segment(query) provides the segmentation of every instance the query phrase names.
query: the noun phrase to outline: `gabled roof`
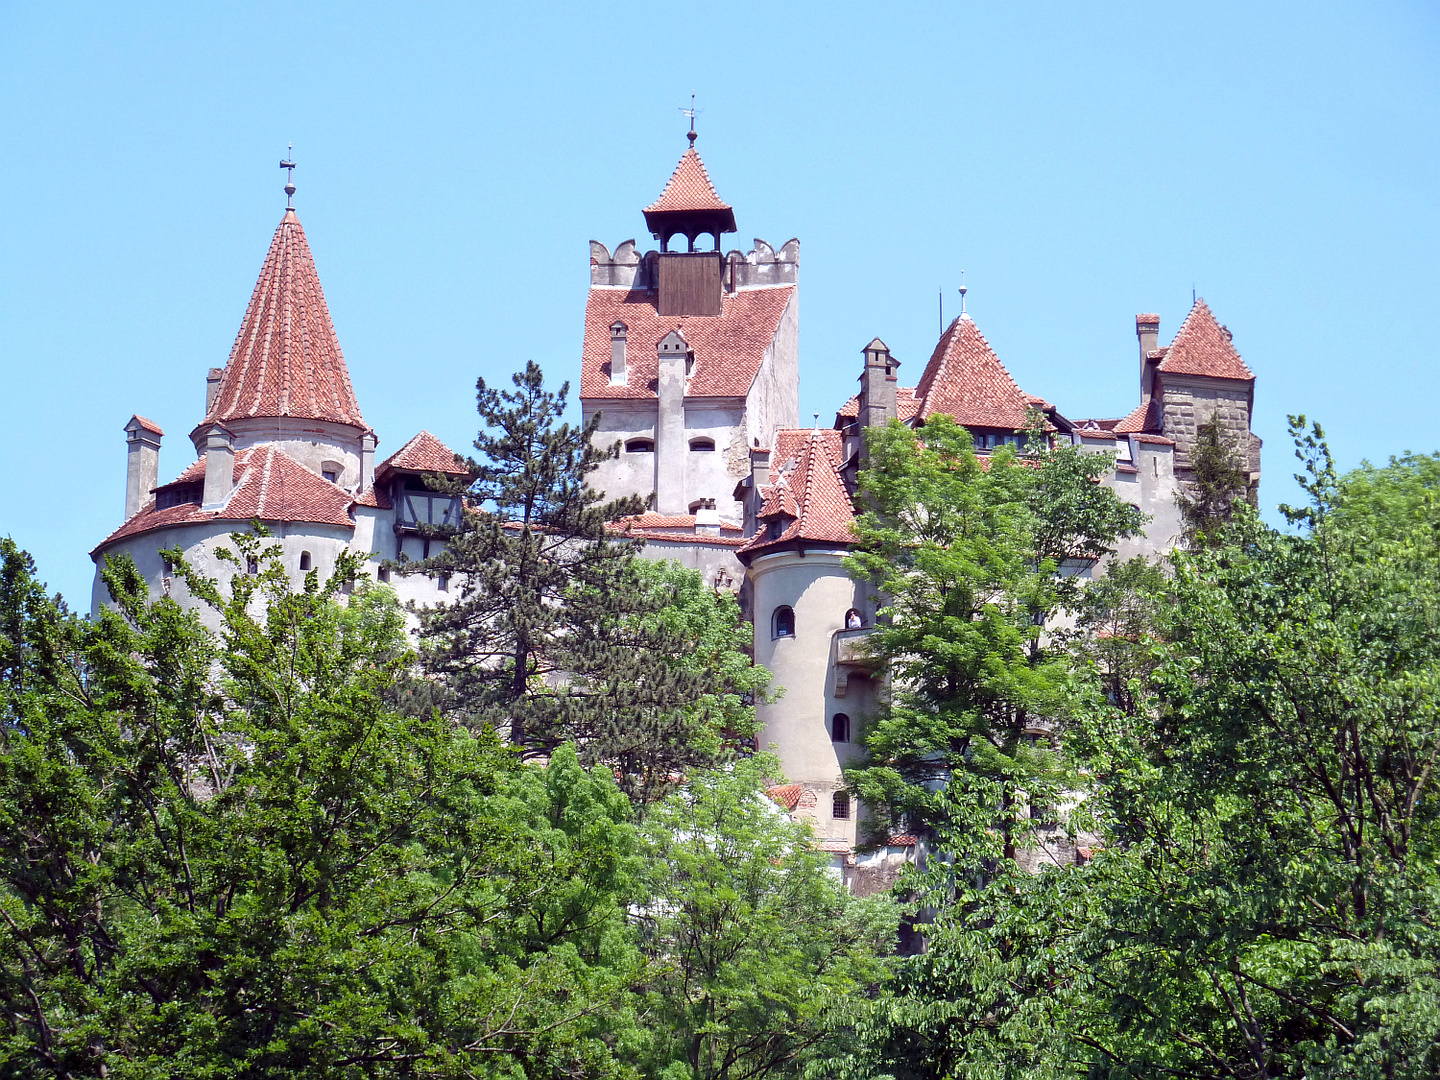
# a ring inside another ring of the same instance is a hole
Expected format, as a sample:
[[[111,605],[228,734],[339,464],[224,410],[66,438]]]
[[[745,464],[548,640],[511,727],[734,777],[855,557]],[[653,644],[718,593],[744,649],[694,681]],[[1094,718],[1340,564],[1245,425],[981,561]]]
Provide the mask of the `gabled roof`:
[[[1028,408],[1040,401],[1019,388],[969,316],[964,314],[954,320],[943,333],[926,367],[915,393],[921,402],[918,415],[921,421],[936,413],[949,415],[962,425],[1018,430],[1025,428]]]
[[[1114,424],[1113,429],[1116,433],[1123,434],[1142,432],[1159,432],[1161,428],[1161,418],[1158,403],[1152,398],[1150,402],[1143,403],[1124,418]]]
[[[469,475],[463,458],[426,430],[422,430],[393,454],[382,462],[377,471],[402,471],[440,473],[456,476]]]
[[[151,420],[138,414],[132,415],[131,423],[135,424],[138,428],[149,431],[157,435],[163,436],[163,431],[158,424]],[[127,423],[126,428],[128,430],[131,424]]]
[[[587,302],[580,396],[584,399],[655,399],[658,374],[657,346],[670,331],[679,329],[695,356],[695,369],[688,381],[686,396],[744,397],[753,383],[796,286],[786,285],[781,287],[749,289],[723,296],[720,316],[660,316],[654,290],[591,289]],[[618,321],[626,324],[626,384],[611,385],[611,326]]]
[[[647,540],[735,548],[745,543],[741,528],[729,522],[719,522],[719,533],[696,532],[696,515],[662,515],[651,511],[609,523],[606,528],[612,533]]]
[[[239,450],[234,457],[235,488],[220,510],[205,511],[196,503],[185,503],[156,511],[154,499],[95,548],[91,555],[96,559],[107,545],[125,538],[165,528],[221,521],[244,523],[256,518],[268,522],[299,522],[354,527],[348,510],[353,500],[350,493],[319,476],[271,444]],[[203,459],[188,466],[172,484],[202,480],[206,471]]]
[[[658,212],[729,211],[731,207],[720,199],[709,177],[702,160],[692,144],[683,154],[659,198],[642,212],[648,214]]]
[[[1158,368],[1161,373],[1205,376],[1253,382],[1254,376],[1233,345],[1229,330],[1218,323],[1202,298],[1197,300],[1174,338]]]
[[[776,448],[771,458],[780,462],[776,482],[761,490],[765,501],[758,516],[765,517],[767,507],[785,506],[780,511],[793,518],[779,537],[770,537],[767,530],[758,532],[739,551],[749,554],[801,541],[838,545],[852,544],[855,538],[851,528],[854,517],[853,506],[840,474],[841,436],[837,430],[816,428],[809,430],[786,429],[776,433]],[[793,497],[794,515],[790,514],[785,494],[777,494],[776,489],[784,487]]]
[[[253,417],[322,420],[366,429],[348,374],[304,231],[293,210],[287,210],[275,233],[211,407],[201,425]]]

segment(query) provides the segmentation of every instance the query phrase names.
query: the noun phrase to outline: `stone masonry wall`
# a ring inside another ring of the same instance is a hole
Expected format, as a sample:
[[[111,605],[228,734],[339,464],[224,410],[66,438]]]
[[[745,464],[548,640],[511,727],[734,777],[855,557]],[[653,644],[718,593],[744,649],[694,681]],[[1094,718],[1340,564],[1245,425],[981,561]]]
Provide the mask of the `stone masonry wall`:
[[[1198,427],[1216,417],[1224,434],[1244,459],[1250,457],[1250,385],[1238,381],[1210,379],[1184,379],[1161,375],[1162,429],[1165,436],[1176,442],[1176,468],[1183,476],[1188,470]]]

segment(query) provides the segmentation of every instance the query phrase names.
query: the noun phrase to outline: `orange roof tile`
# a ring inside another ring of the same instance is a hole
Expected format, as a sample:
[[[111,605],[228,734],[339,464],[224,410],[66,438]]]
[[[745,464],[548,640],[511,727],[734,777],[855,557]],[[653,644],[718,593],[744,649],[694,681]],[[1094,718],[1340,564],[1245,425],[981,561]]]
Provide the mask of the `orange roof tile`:
[[[151,420],[138,414],[134,414],[132,418],[138,425],[138,426],[155,434],[163,436],[163,431],[158,424]]]
[[[800,541],[847,545],[855,542],[851,526],[854,519],[853,506],[840,474],[841,435],[837,430],[819,428],[810,430],[787,429],[777,432],[774,458],[780,461],[776,482],[765,490],[765,503],[758,514],[782,512],[794,518],[778,537],[771,538],[766,531],[758,532],[741,548],[742,552],[758,552],[770,547]],[[784,488],[794,499],[775,493],[777,488]]]
[[[275,233],[210,410],[202,424],[253,417],[284,417],[328,421],[365,428],[302,226],[292,209],[287,211]]]
[[[791,783],[768,788],[766,794],[778,804],[788,811],[792,811],[796,809],[803,789],[802,785],[797,783]]]
[[[382,462],[377,472],[381,470],[393,470],[436,473],[458,476],[469,475],[463,458],[426,430],[422,430],[393,454]]]
[[[1158,432],[1161,426],[1160,409],[1154,398],[1149,402],[1143,403],[1113,426],[1115,433],[1124,434],[1147,431]]]
[[[680,329],[695,356],[695,370],[688,381],[687,396],[741,397],[748,394],[795,287],[788,286],[747,290],[724,296],[720,316],[659,316],[654,290],[591,289],[587,304],[582,363],[581,399],[655,399],[658,374],[657,346],[671,330]],[[617,320],[627,325],[626,384],[610,384],[611,327]]]
[[[221,510],[203,511],[198,503],[186,503],[156,511],[153,498],[145,507],[103,541],[91,553],[94,559],[111,542],[168,527],[221,521],[244,522],[257,518],[269,522],[305,522],[354,528],[348,509],[353,501],[349,493],[321,477],[273,446],[257,446],[236,452],[234,463],[235,489]],[[172,484],[204,478],[204,460],[190,465]]]
[[[937,413],[949,415],[962,425],[1018,430],[1025,428],[1028,409],[1035,399],[1021,391],[969,316],[961,316],[953,321],[942,335],[916,389],[921,402],[919,418],[923,420]]]
[[[720,199],[697,152],[692,145],[683,154],[659,198],[653,203],[645,208],[644,213],[683,211],[724,211],[733,209]]]
[[[1229,331],[1218,323],[1203,299],[1197,300],[1168,349],[1158,369],[1161,373],[1197,375],[1253,382],[1254,376],[1233,345]]]

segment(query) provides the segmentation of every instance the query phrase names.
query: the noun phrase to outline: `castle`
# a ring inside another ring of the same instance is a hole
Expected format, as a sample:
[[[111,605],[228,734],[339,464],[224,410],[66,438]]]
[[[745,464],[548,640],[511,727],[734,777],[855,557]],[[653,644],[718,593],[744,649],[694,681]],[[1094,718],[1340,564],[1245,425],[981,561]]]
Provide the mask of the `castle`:
[[[1159,346],[1159,316],[1138,314],[1139,402],[1122,418],[1069,419],[1050,401],[1019,388],[968,313],[946,326],[914,386],[900,386],[899,362],[879,337],[860,349],[857,394],[838,405],[829,428],[799,427],[799,241],[721,253],[722,236],[737,231],[734,210],[719,197],[694,146],[695,132],[661,195],[642,212],[659,249],[642,253],[630,239],[611,249],[592,240],[580,385],[583,420],[597,419],[597,444],[619,444],[618,456],[597,468],[591,484],[610,497],[642,495],[653,509],[615,527],[647,541],[646,557],[675,559],[702,572],[713,587],[736,591],[754,626],[754,660],[771,671],[780,697],[758,706],[762,745],[775,748],[789,781],[771,793],[795,817],[808,820],[837,867],[881,867],[913,857],[914,839],[900,835],[878,854],[856,856],[858,808],[844,789],[840,769],[858,750],[856,731],[881,689],[860,645],[875,616],[876,597],[842,566],[852,542],[853,498],[865,428],[898,420],[914,427],[941,413],[968,427],[981,453],[1019,440],[1033,410],[1040,410],[1051,438],[1116,455],[1104,482],[1150,517],[1143,536],[1124,542],[1117,557],[1168,551],[1181,529],[1174,497],[1187,477],[1197,426],[1215,418],[1248,462],[1251,486],[1260,480],[1260,440],[1250,431],[1254,376],[1203,300],[1197,301],[1168,346]],[[155,593],[184,594],[159,552],[177,546],[200,571],[217,577],[228,571],[213,553],[232,531],[257,518],[272,529],[292,574],[327,570],[346,547],[367,556],[370,573],[389,581],[382,560],[430,554],[422,526],[456,521],[461,501],[426,489],[424,472],[462,473],[453,452],[424,431],[376,465],[377,436],[362,419],[301,223],[287,205],[226,365],[207,372],[204,416],[189,435],[199,458],[170,483],[158,483],[159,427],[137,414],[126,426],[128,461],[124,523],[91,552],[98,565],[107,554],[129,553]],[[444,577],[412,575],[390,581],[403,601],[443,604],[450,586]],[[108,601],[97,571],[93,607]]]

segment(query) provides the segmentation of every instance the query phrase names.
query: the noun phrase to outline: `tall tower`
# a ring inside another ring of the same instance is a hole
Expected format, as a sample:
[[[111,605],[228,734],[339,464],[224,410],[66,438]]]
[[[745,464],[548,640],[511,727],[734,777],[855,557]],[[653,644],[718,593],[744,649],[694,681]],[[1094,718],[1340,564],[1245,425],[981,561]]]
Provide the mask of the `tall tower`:
[[[590,482],[611,497],[637,495],[648,499],[665,528],[693,530],[712,523],[739,528],[744,509],[734,490],[749,475],[749,448],[772,445],[776,430],[798,422],[798,241],[792,239],[778,250],[758,239],[750,252],[720,252],[721,237],[736,231],[734,209],[720,198],[696,149],[693,128],[686,148],[659,197],[643,210],[645,222],[660,248],[641,254],[631,239],[611,251],[602,243],[591,241],[591,284],[587,305],[581,384],[582,413],[586,422],[599,415],[598,444],[620,446],[619,458],[601,464]]]

